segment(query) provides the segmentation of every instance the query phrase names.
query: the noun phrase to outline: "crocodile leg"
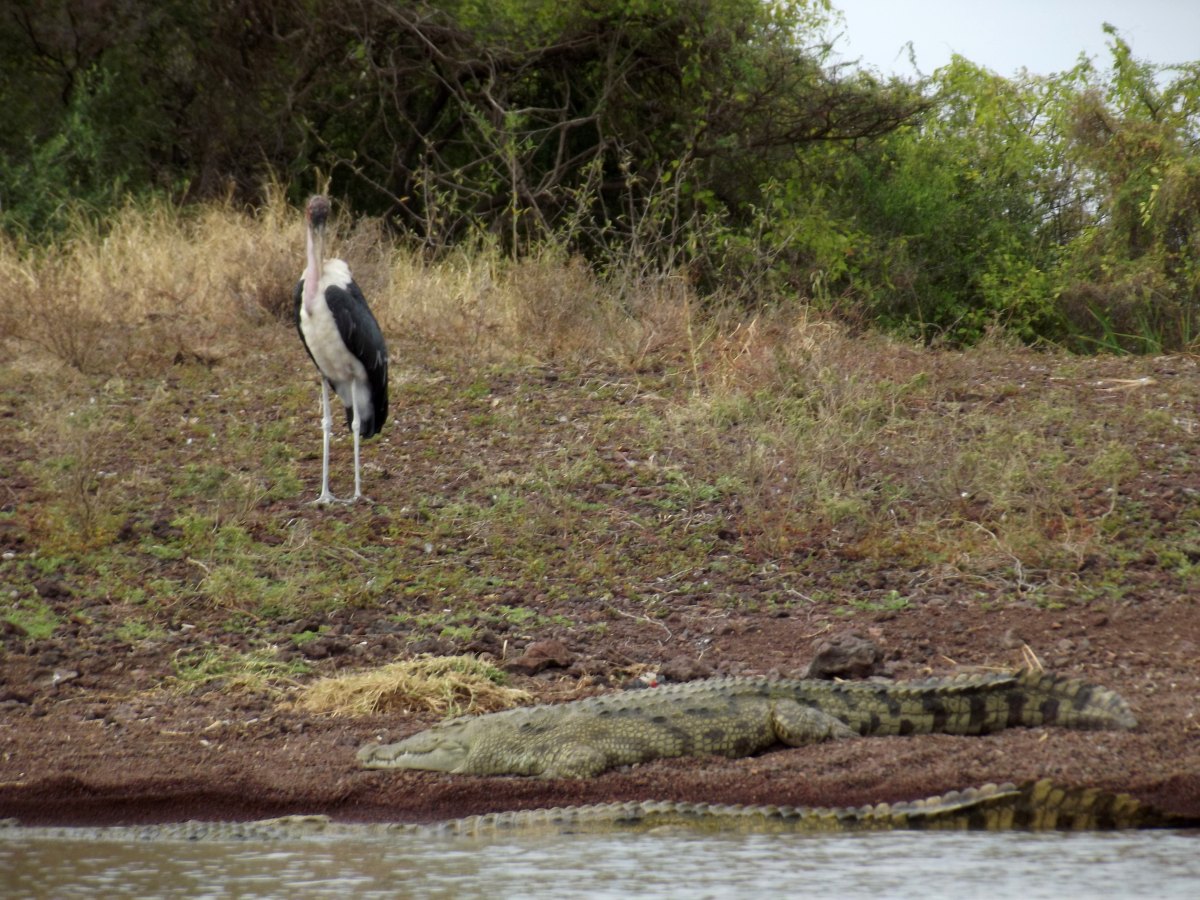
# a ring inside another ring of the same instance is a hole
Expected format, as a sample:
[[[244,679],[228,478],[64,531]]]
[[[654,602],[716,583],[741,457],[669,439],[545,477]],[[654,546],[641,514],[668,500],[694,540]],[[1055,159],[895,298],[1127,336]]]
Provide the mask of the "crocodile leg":
[[[581,741],[572,741],[562,745],[547,761],[545,767],[536,773],[544,778],[587,778],[594,777],[611,768],[614,764],[609,754],[602,749]]]
[[[770,716],[771,725],[780,742],[793,747],[836,739],[859,737],[858,733],[850,728],[841,720],[816,708],[785,699],[778,699],[772,705]]]

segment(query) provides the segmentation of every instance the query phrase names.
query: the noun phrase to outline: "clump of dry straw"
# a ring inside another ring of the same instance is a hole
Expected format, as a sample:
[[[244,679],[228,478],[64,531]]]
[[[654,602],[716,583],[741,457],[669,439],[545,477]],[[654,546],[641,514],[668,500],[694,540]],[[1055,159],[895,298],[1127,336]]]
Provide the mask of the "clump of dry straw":
[[[504,672],[472,656],[435,657],[426,655],[367,671],[322,679],[305,688],[296,702],[297,707],[312,712],[321,712],[345,716],[431,711],[449,714],[487,712],[531,702],[532,698],[528,692],[500,685]]]

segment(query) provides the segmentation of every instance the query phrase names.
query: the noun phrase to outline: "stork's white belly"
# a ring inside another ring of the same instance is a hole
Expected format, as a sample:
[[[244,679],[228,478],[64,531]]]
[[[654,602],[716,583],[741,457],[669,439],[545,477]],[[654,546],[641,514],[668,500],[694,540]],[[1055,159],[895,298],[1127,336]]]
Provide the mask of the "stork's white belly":
[[[366,370],[360,361],[349,351],[338,330],[336,322],[325,300],[325,290],[331,285],[343,286],[351,280],[348,268],[342,260],[328,260],[312,301],[302,303],[300,311],[300,326],[308,348],[321,372],[332,382],[340,395],[345,390],[344,402],[349,403],[349,382],[354,381],[366,384]]]

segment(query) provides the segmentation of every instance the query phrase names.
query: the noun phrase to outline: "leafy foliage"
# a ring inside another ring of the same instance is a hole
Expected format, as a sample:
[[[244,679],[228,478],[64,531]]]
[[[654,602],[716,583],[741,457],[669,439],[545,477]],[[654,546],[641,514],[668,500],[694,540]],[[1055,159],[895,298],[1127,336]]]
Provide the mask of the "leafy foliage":
[[[1112,38],[1113,72],[1107,84],[1091,80],[1068,107],[1072,151],[1088,191],[1084,200],[1097,211],[1068,245],[1061,280],[1062,299],[1078,325],[1080,337],[1109,348],[1156,352],[1169,348],[1196,344],[1200,311],[1200,137],[1200,62],[1181,67],[1176,78],[1160,86],[1158,69],[1133,59],[1130,48],[1109,25],[1105,27]]]
[[[324,180],[360,214],[378,215],[434,253],[481,241],[514,256],[544,252],[579,254],[616,281],[678,272],[705,294],[757,308],[798,298],[931,341],[972,342],[998,327],[1028,342],[1051,341],[1085,349],[1153,350],[1194,345],[1200,292],[1199,62],[1167,70],[1137,60],[1111,25],[1111,70],[1084,58],[1068,73],[1004,78],[962,58],[913,83],[831,63],[826,35],[838,22],[828,0],[535,0],[425,0],[406,4],[367,0],[175,0],[154,4],[108,0],[14,0],[0,24],[0,93],[9,126],[0,136],[0,227],[38,243],[65,230],[78,215],[101,215],[147,193],[183,200],[230,197],[258,203],[264,183],[284,183],[293,203]]]

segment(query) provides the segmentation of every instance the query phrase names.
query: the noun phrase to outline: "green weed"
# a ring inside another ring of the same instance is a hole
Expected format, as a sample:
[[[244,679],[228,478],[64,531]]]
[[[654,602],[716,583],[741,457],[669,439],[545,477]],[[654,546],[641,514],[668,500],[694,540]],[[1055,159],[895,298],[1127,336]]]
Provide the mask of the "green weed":
[[[855,599],[848,600],[848,605],[852,610],[867,612],[892,612],[907,609],[910,604],[909,599],[903,596],[897,591],[893,589],[877,600]],[[845,607],[839,607],[836,611],[840,614],[846,614],[851,611]]]
[[[61,624],[63,620],[43,600],[36,598],[16,599],[0,604],[0,617],[14,625],[32,639],[41,640],[50,638]]]
[[[278,694],[285,687],[294,685],[297,678],[310,672],[310,666],[302,661],[280,661],[273,647],[243,652],[238,652],[225,648],[218,647],[196,651],[190,651],[177,655],[172,664],[175,686],[185,691],[216,687],[229,692],[244,692]]]

